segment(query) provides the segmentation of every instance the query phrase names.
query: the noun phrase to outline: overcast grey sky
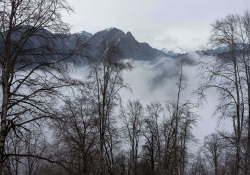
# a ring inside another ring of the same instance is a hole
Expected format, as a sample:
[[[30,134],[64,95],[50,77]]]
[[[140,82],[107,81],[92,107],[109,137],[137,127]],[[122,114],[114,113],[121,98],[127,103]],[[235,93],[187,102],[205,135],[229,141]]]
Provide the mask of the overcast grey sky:
[[[246,9],[250,9],[250,0],[68,0],[69,4],[74,7],[76,13],[69,15],[67,14],[63,15],[65,20],[73,26],[72,32],[78,32],[84,30],[93,34],[101,30],[112,27],[118,28],[124,31],[124,32],[131,31],[132,33],[139,42],[147,42],[152,46],[159,49],[166,48],[171,48],[177,46],[191,50],[197,50],[200,46],[205,44],[209,35],[210,25],[216,19],[225,17],[228,13],[243,13]]]

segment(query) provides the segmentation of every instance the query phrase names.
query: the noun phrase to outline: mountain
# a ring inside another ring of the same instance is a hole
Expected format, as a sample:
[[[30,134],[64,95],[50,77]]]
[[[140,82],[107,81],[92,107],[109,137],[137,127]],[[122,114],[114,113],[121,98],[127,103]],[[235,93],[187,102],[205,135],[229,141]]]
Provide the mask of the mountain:
[[[180,61],[183,61],[183,65],[186,66],[193,66],[196,64],[196,60],[200,57],[199,56],[196,52],[190,52],[192,53],[181,54],[174,56],[170,58],[165,58],[161,59],[161,61],[154,65],[151,70],[154,77],[151,78],[150,81],[149,85],[153,88],[160,86],[164,86],[164,84],[169,83],[167,82],[173,78],[177,78],[179,69],[178,69]]]
[[[109,43],[114,43],[119,47],[123,54],[124,58],[130,59],[131,58],[137,60],[153,60],[157,58],[164,57],[169,57],[169,55],[159,50],[153,48],[147,43],[142,43],[138,42],[132,34],[131,32],[124,33],[123,31],[116,28],[109,28],[96,33],[89,39],[88,43],[89,43],[91,48],[94,52],[98,52],[102,43],[102,41],[105,41]]]
[[[86,41],[90,39],[93,35],[91,33],[84,31],[80,31],[82,32],[77,33],[82,39]]]
[[[231,48],[229,46],[223,45],[225,46],[221,46],[216,48],[203,50],[201,50],[196,52],[200,54],[201,55],[207,55],[211,56],[224,57],[231,53]],[[250,45],[239,43],[235,43],[235,53],[238,55],[244,52],[249,54],[249,51]]]
[[[123,31],[116,28],[109,28],[96,33],[93,35],[85,31],[77,33],[65,35],[67,37],[62,37],[59,35],[50,32],[45,29],[40,29],[37,35],[32,36],[25,46],[26,50],[33,49],[45,45],[49,42],[52,51],[62,51],[66,53],[74,48],[76,44],[83,43],[88,43],[88,48],[81,49],[82,55],[94,56],[93,57],[101,51],[101,46],[104,41],[109,43],[113,43],[119,47],[122,53],[123,58],[127,59],[142,60],[149,61],[156,60],[156,58],[161,58],[170,57],[169,55],[161,51],[151,47],[148,43],[144,42],[138,42],[131,32],[124,33]],[[18,43],[18,39],[21,35],[22,31],[24,32],[30,28],[30,26],[21,26],[14,36],[13,43],[15,39]],[[85,64],[85,61],[87,61],[86,56],[85,58],[77,56],[73,56],[72,61],[77,62],[77,64]],[[48,38],[59,38],[52,41],[54,42],[49,41],[45,41],[43,37],[44,35]],[[1,45],[2,41],[0,39],[0,47]]]
[[[181,54],[186,54],[187,52],[183,49],[177,46],[175,48],[171,49],[167,50],[169,49],[163,48],[161,51],[169,55],[170,56],[175,56]]]
[[[23,48],[21,53],[19,56],[21,64],[28,61],[33,60],[33,59],[40,62],[44,61],[45,59],[50,60],[58,60],[63,58],[63,55],[67,55],[72,52],[75,48],[76,44],[79,46],[88,41],[92,36],[90,33],[83,31],[79,33],[69,34],[61,34],[53,33],[43,28],[38,29],[26,42],[23,38],[20,44],[20,39],[30,30],[34,27],[26,25],[28,26],[20,26],[14,30],[13,29],[11,40],[12,44],[11,45],[13,51],[15,51],[19,46],[23,44]],[[75,51],[79,54],[74,56],[67,60],[67,62],[74,62],[78,65],[83,64],[87,59],[78,55],[86,55],[85,54],[89,52],[84,47],[83,49]],[[4,38],[0,37],[0,55],[3,55],[5,45],[3,43],[3,39]],[[1,34],[6,35],[6,31]]]
[[[75,42],[76,44],[77,39],[81,41],[79,42],[85,43],[93,36],[92,34],[85,31],[82,31],[78,33],[71,34],[68,42],[66,43],[64,44],[66,44],[70,47],[74,46]]]

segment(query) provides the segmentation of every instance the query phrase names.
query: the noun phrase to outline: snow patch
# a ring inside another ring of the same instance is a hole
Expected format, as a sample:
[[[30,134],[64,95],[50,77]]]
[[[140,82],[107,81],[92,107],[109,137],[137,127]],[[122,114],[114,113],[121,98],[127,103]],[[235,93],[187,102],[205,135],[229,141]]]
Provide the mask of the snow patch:
[[[169,49],[164,48],[161,50],[171,56],[175,56],[181,54],[185,54],[188,52],[184,51],[186,50],[178,46],[175,46],[177,47],[167,50]]]

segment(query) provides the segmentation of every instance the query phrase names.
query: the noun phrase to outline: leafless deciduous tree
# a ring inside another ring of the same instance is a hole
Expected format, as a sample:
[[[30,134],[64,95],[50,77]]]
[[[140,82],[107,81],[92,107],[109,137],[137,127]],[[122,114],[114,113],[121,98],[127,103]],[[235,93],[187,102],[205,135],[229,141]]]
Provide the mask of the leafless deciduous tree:
[[[189,100],[182,100],[182,94],[187,88],[186,78],[183,73],[184,59],[186,58],[182,58],[179,63],[179,70],[177,84],[177,97],[171,101],[166,102],[167,117],[164,122],[163,130],[165,150],[164,161],[164,172],[171,174],[185,174],[186,165],[188,164],[187,157],[188,159],[188,153],[187,148],[189,144],[197,142],[193,134],[192,135],[192,130],[196,123],[198,116],[191,110],[197,106]]]
[[[220,138],[218,134],[212,134],[210,135],[205,137],[204,141],[204,145],[202,151],[204,154],[207,160],[212,166],[214,170],[214,174],[217,175],[223,174],[223,159],[225,155],[225,146],[223,141],[224,140]]]
[[[193,175],[209,175],[209,169],[207,165],[206,159],[201,155],[201,151],[199,149],[196,154],[191,162],[190,168],[188,174]]]
[[[25,174],[34,175],[39,173],[38,170],[41,163],[41,161],[39,158],[35,157],[25,156],[27,157],[19,157],[19,155],[32,155],[40,157],[44,156],[44,155],[47,150],[47,143],[45,138],[44,131],[33,124],[34,125],[29,125],[29,130],[32,130],[32,133],[27,131],[22,133],[24,135],[21,137],[17,137],[11,136],[15,134],[14,132],[9,132],[10,136],[6,138],[6,148],[7,152],[11,153],[14,155],[7,159],[5,163],[6,167],[3,172],[5,174]]]
[[[216,113],[220,115],[222,119],[226,117],[231,119],[234,130],[235,144],[237,149],[236,152],[236,156],[237,174],[241,174],[245,170],[245,174],[249,174],[249,159],[250,143],[248,139],[247,154],[245,164],[246,169],[243,167],[244,163],[242,152],[242,146],[243,130],[245,126],[249,129],[249,91],[249,45],[250,47],[249,38],[249,13],[247,10],[243,16],[237,14],[233,15],[229,15],[223,19],[217,20],[212,25],[212,31],[209,43],[213,47],[222,47],[226,48],[226,52],[219,49],[213,53],[213,57],[209,57],[208,61],[201,60],[202,69],[201,80],[202,80],[201,87],[198,89],[200,97],[204,97],[204,91],[209,88],[215,88],[218,90],[220,97],[220,103],[217,107]],[[250,133],[248,130],[248,138]],[[244,124],[247,123],[247,126]]]
[[[119,103],[120,97],[118,92],[123,88],[128,88],[128,85],[124,83],[122,76],[122,72],[126,70],[131,70],[132,68],[130,62],[125,62],[121,58],[121,52],[119,48],[114,44],[103,41],[101,47],[101,53],[97,56],[95,60],[92,61],[90,67],[91,71],[89,77],[90,81],[94,82],[94,96],[97,101],[98,120],[99,140],[100,162],[100,174],[104,175],[106,170],[104,169],[109,168],[113,166],[112,163],[114,158],[112,153],[114,146],[110,137],[115,135],[110,135],[110,131],[112,130],[112,117],[113,111],[115,106]],[[112,164],[108,166],[105,166],[105,155],[107,159],[109,164]]]
[[[129,143],[131,150],[131,161],[132,167],[131,167],[133,175],[136,175],[138,171],[137,168],[139,152],[139,146],[140,140],[142,133],[141,134],[142,129],[143,119],[144,110],[139,100],[135,100],[137,101],[129,101],[126,109],[121,108],[121,117],[124,125],[122,129],[122,132],[123,130],[125,140]]]
[[[147,106],[145,110],[146,112],[144,122],[143,135],[146,139],[145,144],[143,147],[145,157],[144,159],[148,160],[149,163],[148,172],[150,172],[150,175],[160,174],[161,168],[162,148],[160,124],[162,115],[160,114],[163,112],[163,108],[160,102],[153,102]]]
[[[58,145],[61,162],[65,164],[65,165],[72,174],[90,174],[90,172],[94,172],[94,168],[96,168],[97,161],[94,159],[98,156],[97,147],[98,133],[96,128],[97,122],[97,112],[94,99],[86,92],[83,97],[79,96],[73,99],[74,100],[68,99],[65,101],[65,105],[62,110],[58,116],[60,120],[56,120],[53,125],[54,129],[55,129],[56,145]]]
[[[52,117],[52,108],[55,103],[54,99],[59,93],[58,89],[68,83],[67,74],[67,65],[64,61],[77,53],[79,47],[63,48],[61,44],[68,36],[69,26],[61,20],[60,11],[65,10],[71,13],[72,9],[65,0],[0,0],[0,44],[1,86],[1,111],[0,146],[0,174],[4,161],[11,156],[25,156],[12,153],[6,151],[6,139],[12,130],[15,137],[22,137],[22,133],[27,130],[29,122],[37,122],[43,118]],[[80,43],[76,42],[76,46]]]

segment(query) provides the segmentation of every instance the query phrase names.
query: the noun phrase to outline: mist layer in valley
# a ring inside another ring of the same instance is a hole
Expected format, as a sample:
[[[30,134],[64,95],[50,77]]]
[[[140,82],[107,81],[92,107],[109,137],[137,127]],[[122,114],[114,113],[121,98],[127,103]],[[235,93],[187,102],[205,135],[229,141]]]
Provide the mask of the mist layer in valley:
[[[125,89],[121,89],[120,93],[122,100],[124,107],[129,100],[135,100],[139,99],[141,103],[145,106],[151,102],[160,101],[164,106],[164,103],[170,100],[176,100],[178,91],[177,84],[178,75],[179,69],[179,63],[180,59],[176,58],[166,57],[164,58],[159,58],[154,61],[131,60],[133,65],[133,69],[130,73],[130,71],[123,72],[123,78],[125,83],[129,84],[132,91]],[[194,134],[197,139],[199,139],[201,144],[205,136],[215,131],[219,123],[217,121],[217,117],[213,115],[216,105],[218,104],[216,91],[214,89],[210,89],[206,92],[207,96],[205,103],[199,107],[193,109],[193,113],[194,112],[199,115],[199,118],[196,126],[194,129]],[[199,59],[199,55],[194,52],[188,55],[188,60],[184,61],[183,68],[183,72],[185,77],[185,81],[187,85],[187,89],[181,93],[181,101],[191,100],[192,102],[197,103],[198,101],[197,97],[192,92],[197,89],[199,85],[199,73],[198,68],[200,67],[196,64]],[[89,66],[81,66],[71,73],[71,77],[78,79],[87,79],[89,72]],[[117,118],[119,113],[117,111]]]

